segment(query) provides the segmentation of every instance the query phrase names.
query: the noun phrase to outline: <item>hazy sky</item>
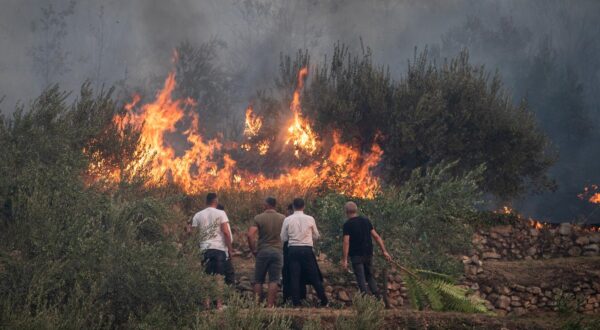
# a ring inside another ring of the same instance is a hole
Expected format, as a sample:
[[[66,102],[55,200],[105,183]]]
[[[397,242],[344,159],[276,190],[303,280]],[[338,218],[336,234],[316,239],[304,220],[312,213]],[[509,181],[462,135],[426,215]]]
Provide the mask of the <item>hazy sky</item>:
[[[600,8],[600,1],[588,0],[565,1],[553,0],[408,0],[402,1],[380,0],[301,0],[295,1],[273,0],[128,0],[0,0],[0,96],[5,98],[0,105],[3,113],[12,112],[17,102],[28,102],[50,83],[59,83],[64,90],[76,91],[87,78],[97,87],[113,85],[150,93],[172,67],[172,49],[185,40],[197,45],[215,39],[221,43],[218,61],[224,71],[235,74],[239,88],[234,95],[233,110],[242,113],[245,104],[258,89],[270,87],[278,70],[280,54],[293,54],[300,49],[309,49],[313,63],[322,61],[338,40],[358,53],[363,45],[370,47],[376,63],[388,65],[395,79],[400,79],[415,48],[429,47],[432,54],[440,59],[456,55],[464,46],[469,49],[472,62],[485,65],[493,73],[497,68],[516,101],[530,94],[520,86],[524,71],[545,43],[550,45],[557,72],[567,72],[581,83],[585,109],[594,125],[590,142],[570,145],[570,159],[561,159],[553,171],[564,183],[577,172],[581,176],[570,188],[557,192],[568,198],[587,181],[600,180],[600,172],[589,169],[600,160],[597,146],[598,126],[596,119],[600,111]],[[542,211],[544,197],[527,199],[523,207],[535,214]],[[50,16],[55,24],[48,30],[43,29],[43,9],[51,7],[56,14]],[[40,57],[52,64],[46,75],[39,69]],[[550,138],[556,141],[561,134],[560,129],[546,128]],[[532,109],[544,125],[544,109]],[[60,15],[73,3],[73,10]]]

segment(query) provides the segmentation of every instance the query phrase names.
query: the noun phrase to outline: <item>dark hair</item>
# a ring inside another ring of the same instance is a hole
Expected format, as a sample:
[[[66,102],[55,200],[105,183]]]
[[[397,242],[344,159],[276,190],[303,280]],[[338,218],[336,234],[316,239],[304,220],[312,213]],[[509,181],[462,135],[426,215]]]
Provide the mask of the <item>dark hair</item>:
[[[287,210],[289,211],[293,211],[294,208],[292,203],[290,203],[289,205],[288,203]]]
[[[303,199],[301,198],[295,198],[293,201],[293,206],[294,210],[304,209],[305,203]]]
[[[213,203],[217,198],[217,194],[213,192],[211,192],[207,194],[206,199],[206,204],[209,205],[213,204]]]
[[[271,207],[275,208],[277,204],[276,199],[273,197],[268,197],[265,199],[265,203]]]
[[[223,205],[222,204],[218,204],[216,208],[220,210],[223,210],[224,212],[225,209]]]

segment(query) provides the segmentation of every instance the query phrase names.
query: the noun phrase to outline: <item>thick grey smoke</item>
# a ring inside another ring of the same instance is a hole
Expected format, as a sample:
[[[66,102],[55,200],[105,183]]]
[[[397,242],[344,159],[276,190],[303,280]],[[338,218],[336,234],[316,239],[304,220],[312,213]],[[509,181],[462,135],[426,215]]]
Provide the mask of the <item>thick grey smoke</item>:
[[[371,1],[355,0],[181,0],[177,1],[143,0],[118,1],[114,0],[2,0],[0,15],[0,96],[6,96],[0,106],[4,113],[10,113],[17,102],[26,103],[51,83],[59,83],[63,89],[77,91],[84,80],[88,80],[96,87],[117,85],[122,92],[134,89],[151,94],[171,68],[172,50],[184,40],[195,46],[214,39],[220,43],[218,63],[235,81],[235,94],[231,95],[233,111],[240,113],[257,90],[270,88],[277,73],[280,54],[293,54],[300,49],[308,49],[314,62],[321,61],[338,40],[360,54],[362,47],[371,47],[376,63],[388,65],[395,78],[400,79],[415,48],[429,48],[431,56],[439,61],[454,56],[463,48],[469,49],[473,63],[485,65],[490,71],[498,70],[516,102],[528,97],[532,109],[562,155],[552,174],[558,179],[559,189],[556,193],[526,197],[519,205],[531,214],[554,220],[586,218],[593,210],[575,197],[585,184],[600,183],[597,116],[600,108],[600,7],[599,1],[518,0],[504,1],[456,0],[375,0]],[[586,130],[564,126],[572,122],[589,124]]]

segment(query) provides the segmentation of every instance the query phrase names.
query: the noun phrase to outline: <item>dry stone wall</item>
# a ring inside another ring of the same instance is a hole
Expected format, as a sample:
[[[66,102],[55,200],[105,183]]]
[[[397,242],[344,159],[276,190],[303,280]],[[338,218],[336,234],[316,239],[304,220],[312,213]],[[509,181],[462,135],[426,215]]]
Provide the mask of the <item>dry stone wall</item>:
[[[540,224],[529,220],[520,219],[514,222],[476,231],[472,239],[473,247],[470,256],[463,257],[465,276],[464,283],[469,286],[481,297],[488,301],[488,307],[500,314],[510,314],[521,315],[537,311],[558,311],[562,309],[569,309],[584,313],[600,313],[600,267],[596,266],[600,261],[598,257],[600,250],[600,233],[594,228],[587,228],[567,223],[553,226]],[[511,262],[520,260],[525,261],[520,263]]]

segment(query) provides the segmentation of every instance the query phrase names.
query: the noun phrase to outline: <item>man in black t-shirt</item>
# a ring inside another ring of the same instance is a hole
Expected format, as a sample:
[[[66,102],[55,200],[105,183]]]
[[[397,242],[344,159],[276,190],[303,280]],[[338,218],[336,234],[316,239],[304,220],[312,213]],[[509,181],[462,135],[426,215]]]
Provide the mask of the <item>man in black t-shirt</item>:
[[[361,293],[367,293],[367,283],[371,293],[375,296],[378,296],[378,291],[376,283],[372,273],[372,262],[373,250],[372,237],[376,241],[382,251],[385,258],[390,261],[391,257],[385,248],[384,242],[373,227],[369,219],[358,215],[358,210],[357,205],[353,202],[347,202],[344,207],[348,219],[343,226],[343,254],[342,265],[344,269],[348,269],[348,257],[350,257],[351,264]]]

